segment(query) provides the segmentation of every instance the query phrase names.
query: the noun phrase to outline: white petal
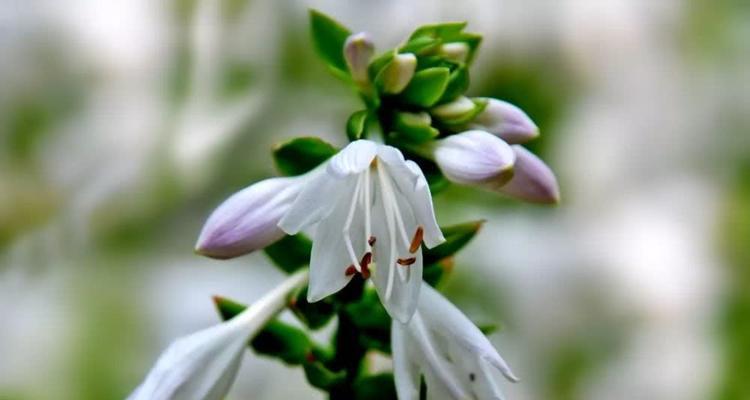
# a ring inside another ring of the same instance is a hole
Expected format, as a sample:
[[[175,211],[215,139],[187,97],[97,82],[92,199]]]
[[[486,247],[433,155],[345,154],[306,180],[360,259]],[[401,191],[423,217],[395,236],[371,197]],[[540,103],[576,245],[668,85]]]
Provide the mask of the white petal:
[[[391,317],[403,323],[407,323],[413,315],[418,303],[420,289],[422,285],[422,276],[423,264],[421,248],[414,254],[410,253],[398,230],[394,231],[395,235],[392,239],[386,221],[386,216],[381,193],[382,188],[376,185],[375,200],[372,210],[373,234],[377,238],[374,248],[374,258],[376,265],[372,278],[381,301]],[[416,227],[416,221],[405,201],[396,195],[402,216],[406,227]],[[396,258],[416,257],[416,261],[409,266],[397,265]],[[402,281],[398,269],[404,269],[406,281]],[[390,296],[387,295],[389,280],[393,280]],[[395,242],[395,246],[392,250],[391,244]]]
[[[343,231],[354,192],[352,187],[352,191],[345,195],[341,194],[337,200],[335,208],[328,217],[319,222],[315,229],[310,264],[310,280],[308,294],[308,301],[315,302],[342,289],[350,280],[352,276],[346,276],[345,271],[352,262],[346,247]],[[361,257],[364,246],[364,226],[360,210],[359,219],[355,213],[350,229],[352,243],[357,257]]]
[[[329,160],[327,169],[330,174],[338,177],[342,177],[354,174],[358,174],[368,168],[376,155],[378,146],[375,142],[367,140],[357,140],[348,145]]]
[[[256,183],[232,195],[219,206],[209,217],[202,230],[196,245],[196,252],[210,257],[222,259],[236,257],[266,247],[282,237],[285,233],[276,225],[282,217],[290,208],[301,188],[301,177],[277,178],[267,179]]]
[[[327,168],[325,164],[304,175],[304,181],[300,182],[302,186],[301,190],[294,202],[278,224],[283,231],[291,235],[295,234],[328,216],[334,207],[336,196],[345,191],[352,180],[351,177],[335,177],[327,173]]]
[[[402,324],[394,320],[391,329],[391,341],[393,364],[393,370],[396,389],[399,400],[418,400],[420,393],[420,373],[415,346],[409,342],[410,336]]]
[[[143,383],[128,399],[133,400],[171,400],[176,399],[193,400],[220,400],[225,396],[237,372],[245,345],[250,333],[241,325],[226,322],[174,341],[162,355]]]
[[[418,223],[424,229],[423,240],[428,248],[434,247],[445,241],[444,237],[437,223],[433,207],[430,190],[425,178],[419,166],[411,160],[406,161],[399,150],[390,146],[379,146],[378,158],[384,162],[391,177],[395,181],[398,191],[403,195],[414,214]]]

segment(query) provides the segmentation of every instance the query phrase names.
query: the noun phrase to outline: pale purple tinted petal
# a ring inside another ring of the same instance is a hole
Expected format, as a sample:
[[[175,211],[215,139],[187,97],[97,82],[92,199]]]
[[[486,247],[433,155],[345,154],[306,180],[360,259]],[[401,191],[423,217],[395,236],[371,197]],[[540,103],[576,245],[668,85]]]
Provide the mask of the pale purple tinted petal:
[[[436,162],[443,173],[448,179],[457,183],[488,186],[494,188],[506,183],[512,174],[515,155],[510,146],[501,139],[487,132],[479,130],[472,130],[449,136],[439,141],[434,152]]]
[[[488,102],[487,106],[483,112],[478,115],[470,125],[471,128],[485,130],[498,136],[510,144],[517,144],[524,143],[535,138],[540,134],[537,126],[525,112],[518,107],[510,103],[500,100],[489,98],[485,98]]]
[[[532,153],[519,145],[514,145],[512,148],[516,155],[516,160],[513,178],[504,186],[499,190],[503,193],[522,200],[535,203],[552,204],[559,202],[560,197],[558,184],[554,174],[550,168],[540,159]]]

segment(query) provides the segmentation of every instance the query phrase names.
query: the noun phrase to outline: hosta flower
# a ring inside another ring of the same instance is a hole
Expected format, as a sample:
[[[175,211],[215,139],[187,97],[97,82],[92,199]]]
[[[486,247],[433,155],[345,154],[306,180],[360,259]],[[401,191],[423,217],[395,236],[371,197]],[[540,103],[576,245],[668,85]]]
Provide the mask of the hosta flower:
[[[524,111],[514,105],[504,101],[491,98],[485,98],[488,102],[486,107],[472,122],[469,127],[473,129],[485,130],[498,136],[510,144],[517,144],[524,143],[535,138],[539,135],[539,129]]]
[[[513,145],[512,148],[516,156],[513,178],[507,184],[500,188],[500,192],[525,201],[537,203],[551,204],[559,201],[560,195],[557,181],[554,174],[546,164],[534,154],[519,145]]]
[[[436,222],[429,188],[419,167],[413,161],[406,161],[400,151],[393,147],[366,140],[359,140],[351,143],[328,161],[327,165],[309,179],[286,215],[281,219],[279,226],[290,235],[308,227],[315,226],[310,266],[309,301],[314,302],[338,291],[357,273],[366,278],[372,275],[378,293],[386,309],[392,317],[404,322],[408,321],[415,309],[422,280],[422,256],[420,246],[423,240],[427,247],[433,247],[445,240]]]
[[[410,322],[406,325],[394,320],[392,324],[392,348],[395,383],[399,400],[415,400],[420,398],[420,376],[424,376],[428,399],[483,399],[503,399],[496,382],[499,374],[514,382],[518,380],[505,362],[481,331],[458,309],[440,294],[425,284],[421,291],[418,309]]]
[[[142,384],[129,396],[127,400],[219,400],[224,399],[232,384],[238,371],[243,353],[248,341],[275,315],[286,306],[287,298],[292,291],[303,285],[307,279],[307,271],[301,271],[291,276],[280,285],[233,319],[174,341],[161,356]]]
[[[197,253],[213,258],[224,259],[236,257],[266,247],[284,236],[284,232],[276,225],[290,207],[300,190],[304,177],[283,177],[267,179],[256,183],[232,195],[226,200],[210,215],[201,232],[195,248]]]
[[[479,130],[472,130],[450,136],[437,142],[434,148],[434,159],[438,166],[446,177],[451,181],[463,184],[478,185],[491,189],[497,189],[511,179],[516,155],[508,144],[501,139],[489,133]]]

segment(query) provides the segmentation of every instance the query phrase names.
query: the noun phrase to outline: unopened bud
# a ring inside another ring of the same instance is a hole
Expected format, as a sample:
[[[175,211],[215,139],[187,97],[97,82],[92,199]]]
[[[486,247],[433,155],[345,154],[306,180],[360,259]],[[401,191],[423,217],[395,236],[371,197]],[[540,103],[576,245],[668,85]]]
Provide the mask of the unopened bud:
[[[450,136],[437,142],[434,152],[435,161],[445,176],[451,181],[463,184],[478,185],[492,189],[496,189],[507,182],[512,178],[515,155],[510,146],[501,139],[489,133],[478,130],[472,130]]]
[[[475,103],[465,96],[461,96],[451,102],[440,105],[430,110],[432,115],[443,121],[449,122],[453,120],[459,120],[473,112],[476,107]]]
[[[446,43],[440,46],[440,54],[447,59],[453,61],[457,62],[462,63],[466,61],[470,50],[469,46],[463,42],[455,42],[451,43]]]
[[[519,145],[513,145],[512,148],[516,156],[513,178],[504,186],[499,190],[503,193],[522,200],[535,203],[552,204],[559,202],[560,195],[557,181],[554,174],[546,164],[534,154]]]
[[[360,32],[349,36],[344,45],[344,57],[351,74],[354,81],[361,84],[368,82],[368,66],[374,53],[374,45],[369,34],[365,32]]]
[[[407,86],[414,75],[417,64],[416,55],[409,53],[395,55],[389,64],[385,66],[379,75],[378,79],[380,83],[382,91],[387,94],[397,94],[403,91]]]
[[[232,195],[226,200],[212,213],[203,227],[194,251],[210,258],[225,259],[234,258],[265,247],[283,237],[284,233],[277,225],[280,220],[294,201],[301,187],[300,176],[267,179],[254,184]]]
[[[492,98],[487,98],[488,103],[485,109],[474,119],[470,125],[471,129],[480,129],[485,130],[498,136],[510,144],[520,144],[536,138],[539,134],[538,128],[525,112],[518,107],[510,103]]]

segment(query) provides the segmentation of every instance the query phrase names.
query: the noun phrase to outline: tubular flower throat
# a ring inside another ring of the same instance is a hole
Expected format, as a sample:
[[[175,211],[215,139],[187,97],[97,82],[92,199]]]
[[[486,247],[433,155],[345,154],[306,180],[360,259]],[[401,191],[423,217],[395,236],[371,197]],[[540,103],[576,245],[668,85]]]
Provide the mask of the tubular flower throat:
[[[308,301],[317,301],[343,288],[356,273],[365,278],[372,277],[379,296],[389,314],[400,321],[407,322],[416,308],[422,280],[422,263],[421,242],[431,249],[445,240],[436,222],[429,188],[423,174],[415,162],[405,160],[400,151],[393,147],[366,140],[359,140],[351,143],[308,179],[299,195],[279,224],[286,233],[294,234],[308,227],[315,227],[310,265],[311,274]]]

